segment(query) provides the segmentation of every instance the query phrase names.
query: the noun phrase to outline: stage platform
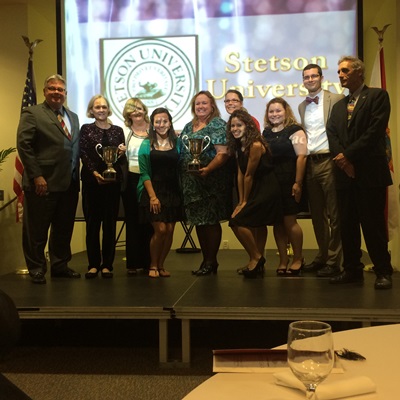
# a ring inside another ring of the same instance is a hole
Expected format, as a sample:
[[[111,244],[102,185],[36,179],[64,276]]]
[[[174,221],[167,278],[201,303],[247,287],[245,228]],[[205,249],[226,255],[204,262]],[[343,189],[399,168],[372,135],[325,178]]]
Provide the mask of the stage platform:
[[[353,321],[366,325],[377,322],[400,322],[400,273],[393,274],[393,290],[375,291],[374,286],[375,274],[365,271],[365,282],[363,286],[346,285],[342,286],[332,285],[324,278],[316,278],[314,274],[304,274],[299,277],[282,278],[275,275],[278,258],[275,251],[267,251],[266,271],[263,279],[247,280],[235,272],[237,268],[246,264],[247,256],[243,250],[220,250],[218,274],[198,278],[191,274],[191,269],[197,269],[201,261],[201,253],[178,253],[172,250],[167,258],[166,267],[171,273],[171,278],[152,279],[142,273],[132,277],[127,276],[123,260],[124,252],[118,249],[114,269],[114,278],[85,280],[51,279],[48,273],[46,285],[33,285],[28,275],[10,274],[0,276],[0,289],[12,298],[18,310],[21,319],[149,319],[158,320],[160,362],[168,362],[168,320],[181,320],[182,352],[182,363],[190,363],[190,320],[280,320],[315,319],[329,321]],[[70,266],[84,275],[87,263],[86,253],[74,254]],[[315,250],[304,250],[306,260],[312,261]],[[369,262],[366,254],[364,262]]]

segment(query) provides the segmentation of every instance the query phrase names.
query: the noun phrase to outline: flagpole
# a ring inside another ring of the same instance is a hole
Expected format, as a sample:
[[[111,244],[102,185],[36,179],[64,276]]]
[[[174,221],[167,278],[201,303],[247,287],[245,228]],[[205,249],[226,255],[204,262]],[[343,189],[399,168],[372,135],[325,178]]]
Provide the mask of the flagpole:
[[[29,50],[28,66],[27,71],[21,106],[21,111],[26,107],[36,105],[36,91],[33,68],[33,55],[35,47],[43,40],[37,39],[31,43],[28,37],[22,36],[25,44]],[[13,183],[13,187],[14,191],[17,196],[16,209],[16,222],[22,222],[24,195],[22,185],[23,165],[17,153],[15,161],[15,169]],[[28,274],[29,272],[26,266],[16,270],[16,274]]]

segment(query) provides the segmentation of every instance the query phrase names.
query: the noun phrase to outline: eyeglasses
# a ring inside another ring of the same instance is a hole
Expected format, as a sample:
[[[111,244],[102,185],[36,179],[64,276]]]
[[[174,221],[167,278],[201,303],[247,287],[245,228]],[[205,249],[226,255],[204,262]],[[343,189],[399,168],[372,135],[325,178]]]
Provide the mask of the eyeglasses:
[[[65,88],[50,86],[51,87],[47,87],[47,90],[54,92],[56,91],[62,93],[66,91],[66,89]]]
[[[240,102],[240,100],[234,99],[228,99],[223,101],[225,102],[223,103],[236,103]]]
[[[314,75],[304,76],[303,75],[303,80],[306,81],[313,79],[312,80],[319,78],[321,76],[318,74],[312,74]]]

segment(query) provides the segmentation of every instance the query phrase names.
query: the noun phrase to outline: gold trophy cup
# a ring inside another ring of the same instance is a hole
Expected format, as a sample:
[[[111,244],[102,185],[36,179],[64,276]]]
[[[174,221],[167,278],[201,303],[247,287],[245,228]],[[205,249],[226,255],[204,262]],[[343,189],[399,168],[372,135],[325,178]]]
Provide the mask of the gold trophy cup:
[[[102,175],[105,181],[112,182],[116,182],[117,171],[113,168],[113,164],[117,161],[118,157],[118,147],[114,146],[107,146],[103,148],[102,144],[97,144],[95,147],[96,151],[99,156],[107,165],[107,170],[103,171]],[[100,153],[99,149],[102,149],[102,154]]]
[[[182,143],[191,154],[194,159],[188,164],[187,168],[187,172],[192,173],[199,173],[199,169],[201,168],[201,163],[199,159],[202,152],[205,151],[210,144],[211,140],[209,136],[204,136],[204,138],[193,138],[189,139],[187,135],[182,136]]]

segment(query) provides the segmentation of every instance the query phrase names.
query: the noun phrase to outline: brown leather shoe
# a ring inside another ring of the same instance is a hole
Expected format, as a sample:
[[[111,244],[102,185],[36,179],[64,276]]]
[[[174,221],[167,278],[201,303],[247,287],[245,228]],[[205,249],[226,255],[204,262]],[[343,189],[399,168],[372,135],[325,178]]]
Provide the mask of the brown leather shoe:
[[[326,264],[313,261],[309,264],[305,265],[303,268],[303,272],[316,272],[326,267]]]
[[[375,281],[374,288],[378,290],[385,289],[391,289],[392,287],[392,277],[389,275],[378,275]]]
[[[39,271],[37,272],[30,273],[31,279],[32,277],[32,282],[36,284],[46,284],[46,281],[45,274],[42,272]]]
[[[362,285],[364,281],[363,272],[361,271],[348,271],[344,270],[338,275],[334,277],[330,278],[329,282],[332,284],[346,284],[351,283],[358,284]]]

